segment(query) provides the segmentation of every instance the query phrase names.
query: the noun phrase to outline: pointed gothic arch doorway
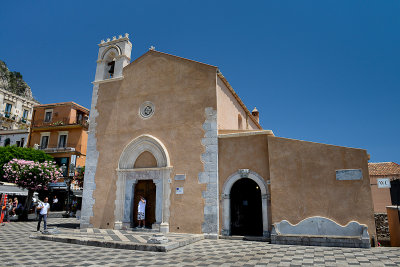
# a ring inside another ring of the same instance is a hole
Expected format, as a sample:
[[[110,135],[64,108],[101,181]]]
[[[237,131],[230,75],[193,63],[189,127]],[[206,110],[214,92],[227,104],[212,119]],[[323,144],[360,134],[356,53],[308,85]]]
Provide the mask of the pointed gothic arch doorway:
[[[151,218],[152,214],[146,215],[146,225],[148,225],[147,219],[154,220],[153,227],[158,228],[163,232],[169,232],[169,219],[170,187],[168,181],[172,167],[171,167],[168,153],[165,147],[159,139],[149,135],[142,135],[133,140],[126,146],[121,155],[119,162],[116,198],[115,203],[115,213],[114,211],[115,220],[114,229],[120,229],[129,228],[134,226],[136,221],[135,212],[138,203],[137,198],[139,193],[144,194],[144,192],[137,192],[145,189],[151,193],[149,196],[151,203],[147,203],[146,212],[152,212],[149,208],[154,209],[154,219]],[[154,162],[156,166],[145,166],[149,162]],[[155,188],[155,197],[153,193]]]

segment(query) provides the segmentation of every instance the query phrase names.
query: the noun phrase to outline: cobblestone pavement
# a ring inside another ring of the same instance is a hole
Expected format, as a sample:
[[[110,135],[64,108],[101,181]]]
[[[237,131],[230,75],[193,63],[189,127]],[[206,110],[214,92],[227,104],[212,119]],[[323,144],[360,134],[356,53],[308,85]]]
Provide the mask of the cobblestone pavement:
[[[36,222],[13,222],[0,227],[0,266],[268,266],[293,266],[308,265],[331,266],[361,265],[368,266],[400,266],[400,248],[380,248],[364,249],[315,247],[272,245],[267,243],[235,240],[204,240],[167,252],[153,252],[137,251],[78,245],[32,239],[28,238],[36,229]],[[55,218],[49,220],[49,226],[53,227],[73,229],[78,225],[76,219],[63,219]]]

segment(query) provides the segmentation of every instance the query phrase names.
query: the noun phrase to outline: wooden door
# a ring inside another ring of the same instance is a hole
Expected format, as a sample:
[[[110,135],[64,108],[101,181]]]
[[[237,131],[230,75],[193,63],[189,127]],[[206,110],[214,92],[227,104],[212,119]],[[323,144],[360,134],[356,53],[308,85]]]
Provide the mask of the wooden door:
[[[133,205],[134,213],[134,226],[138,226],[137,216],[137,212],[138,204],[140,200],[140,196],[143,196],[146,200],[145,223],[145,224],[147,228],[151,228],[152,224],[156,221],[155,218],[156,195],[156,187],[152,180],[139,180],[135,187],[134,198],[134,207]]]

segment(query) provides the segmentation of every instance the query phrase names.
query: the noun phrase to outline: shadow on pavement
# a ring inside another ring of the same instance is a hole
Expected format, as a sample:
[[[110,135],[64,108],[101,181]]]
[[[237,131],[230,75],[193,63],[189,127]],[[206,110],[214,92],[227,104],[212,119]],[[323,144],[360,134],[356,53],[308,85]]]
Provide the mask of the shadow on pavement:
[[[47,226],[49,227],[66,228],[75,229],[80,227],[79,223],[48,223]]]

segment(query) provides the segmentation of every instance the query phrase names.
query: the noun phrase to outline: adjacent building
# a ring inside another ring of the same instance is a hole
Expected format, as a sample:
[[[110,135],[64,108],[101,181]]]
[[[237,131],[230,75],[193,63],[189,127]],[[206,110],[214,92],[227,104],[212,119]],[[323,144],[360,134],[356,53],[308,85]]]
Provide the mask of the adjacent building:
[[[29,133],[29,129],[19,129],[17,130],[0,130],[0,146],[3,146],[14,145],[18,147],[26,147]]]
[[[41,104],[33,98],[30,87],[24,82],[20,73],[16,72],[10,72],[4,62],[0,60],[0,146],[15,145],[19,147],[25,147],[27,142],[32,115],[33,105]]]
[[[372,195],[374,206],[374,213],[386,213],[386,206],[395,205],[400,204],[400,165],[394,162],[379,162],[375,163],[370,163],[368,164],[370,180]],[[386,178],[390,180],[391,184],[391,188],[378,188],[378,179],[383,179],[381,178]]]
[[[28,129],[31,123],[32,114],[33,106],[40,104],[39,102],[35,100],[30,96],[22,96],[14,94],[0,87],[0,130],[13,130]]]
[[[152,49],[130,63],[132,44],[127,35],[100,42],[93,90],[82,208],[81,227],[117,228],[129,228],[137,225],[137,205],[141,195],[147,199],[146,212],[146,226],[165,232],[201,233],[210,238],[216,238],[220,235],[249,235],[270,236],[279,223],[301,224],[299,236],[308,235],[307,231],[318,230],[325,225],[336,225],[338,236],[348,226],[362,225],[356,235],[362,234],[368,240],[376,235],[370,184],[368,173],[368,155],[366,150],[329,145],[277,137],[272,131],[262,129],[259,120],[270,115],[256,110],[250,112],[217,67],[157,51]],[[34,142],[48,142],[44,133],[37,136]],[[46,117],[44,110],[40,116]],[[324,242],[331,239],[328,235]]]
[[[52,156],[56,162],[63,170],[63,176],[68,177],[73,176],[76,168],[85,166],[86,154],[88,122],[89,110],[86,108],[73,102],[57,103],[34,106],[30,135],[28,142],[28,147],[34,147],[42,150]],[[58,183],[52,185],[52,192],[62,201],[65,196],[66,186],[62,178]],[[72,184],[73,189],[77,187]]]

